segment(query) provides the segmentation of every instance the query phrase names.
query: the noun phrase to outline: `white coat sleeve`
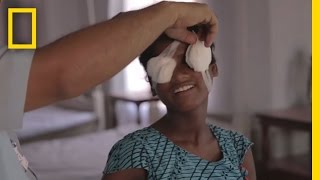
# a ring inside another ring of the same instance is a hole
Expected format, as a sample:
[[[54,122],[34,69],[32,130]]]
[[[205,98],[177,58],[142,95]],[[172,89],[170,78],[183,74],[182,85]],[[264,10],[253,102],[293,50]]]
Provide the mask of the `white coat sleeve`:
[[[17,129],[22,127],[22,119],[24,111],[24,107],[26,96],[29,72],[34,54],[34,50],[9,50],[5,47],[0,48],[0,130],[10,130]]]

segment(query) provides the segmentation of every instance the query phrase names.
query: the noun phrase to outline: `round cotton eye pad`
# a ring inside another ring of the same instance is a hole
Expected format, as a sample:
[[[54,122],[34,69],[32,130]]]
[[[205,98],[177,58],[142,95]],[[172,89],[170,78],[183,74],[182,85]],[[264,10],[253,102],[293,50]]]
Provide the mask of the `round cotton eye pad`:
[[[194,44],[189,46],[186,52],[186,63],[195,71],[200,72],[204,71],[208,69],[211,61],[211,49],[206,47],[205,48],[204,41],[202,41],[196,40],[198,41]]]
[[[147,72],[150,77],[151,75],[152,80],[157,83],[166,83],[170,81],[172,77],[174,70],[176,66],[176,61],[172,58],[176,51],[180,43],[181,42],[175,41],[174,41],[158,56],[150,59],[147,64]]]
[[[193,70],[197,72],[201,72],[203,78],[209,92],[210,92],[212,85],[212,80],[209,71],[209,67],[212,57],[212,55],[211,48],[205,47],[204,42],[205,41],[196,40],[198,41],[194,44],[189,46],[186,53],[186,62]]]

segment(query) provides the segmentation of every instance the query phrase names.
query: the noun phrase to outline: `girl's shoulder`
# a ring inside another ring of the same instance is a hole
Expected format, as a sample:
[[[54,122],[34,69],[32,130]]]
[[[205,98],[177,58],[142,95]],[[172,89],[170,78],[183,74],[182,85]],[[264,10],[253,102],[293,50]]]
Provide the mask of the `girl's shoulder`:
[[[224,154],[229,156],[230,159],[236,163],[242,164],[245,155],[247,151],[253,144],[247,137],[240,133],[235,131],[226,129],[219,127],[211,125],[209,125],[210,129],[217,139],[220,147]]]
[[[225,138],[231,140],[246,138],[243,134],[233,130],[227,129],[217,126],[215,126],[211,124],[209,124],[209,126],[212,132],[215,136],[219,136],[221,138]]]
[[[120,171],[122,170],[134,168],[139,168],[147,170],[149,169],[148,162],[149,156],[145,148],[145,141],[147,140],[148,136],[147,136],[150,131],[148,128],[143,128],[127,135],[113,146],[109,153],[107,163],[103,174],[107,174]]]
[[[150,133],[152,133],[152,129],[151,131],[150,128],[146,127],[147,128],[140,129],[126,135],[120,140],[116,143],[114,145],[112,149],[116,149],[119,146],[127,146],[128,148],[128,144],[142,145],[143,144],[149,139]],[[141,147],[140,145],[139,147]]]

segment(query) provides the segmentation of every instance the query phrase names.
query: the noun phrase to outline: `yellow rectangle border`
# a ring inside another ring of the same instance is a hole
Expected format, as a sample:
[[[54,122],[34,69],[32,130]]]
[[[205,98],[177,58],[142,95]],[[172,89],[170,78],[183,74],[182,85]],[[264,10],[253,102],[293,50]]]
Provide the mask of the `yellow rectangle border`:
[[[319,59],[319,42],[320,36],[319,38],[320,27],[319,22],[320,14],[319,9],[320,11],[320,2],[317,0],[312,0],[312,179],[316,180],[320,179],[320,172],[319,168],[320,162],[320,145],[319,141],[320,135],[320,126],[318,121],[320,117],[319,106],[319,94],[320,90],[319,79],[320,75],[319,70],[320,66]]]
[[[36,39],[37,37],[36,18],[36,8],[8,8],[8,49],[36,49],[37,47]],[[32,40],[31,44],[14,44],[13,41],[13,14],[15,13],[31,13],[32,17]]]

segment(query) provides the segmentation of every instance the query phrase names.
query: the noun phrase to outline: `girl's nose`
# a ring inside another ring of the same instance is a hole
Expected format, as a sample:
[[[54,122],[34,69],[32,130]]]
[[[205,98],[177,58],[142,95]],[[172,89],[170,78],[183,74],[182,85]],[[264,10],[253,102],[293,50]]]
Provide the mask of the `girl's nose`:
[[[190,77],[190,70],[187,66],[186,64],[178,64],[175,69],[173,73],[173,75],[171,81],[176,83],[179,82],[183,82],[189,79]]]

